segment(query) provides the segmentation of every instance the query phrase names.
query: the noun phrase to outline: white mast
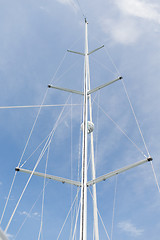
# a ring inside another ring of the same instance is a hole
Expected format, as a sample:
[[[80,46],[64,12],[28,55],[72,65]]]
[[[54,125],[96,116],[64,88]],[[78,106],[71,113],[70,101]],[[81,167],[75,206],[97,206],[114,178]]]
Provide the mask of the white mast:
[[[87,240],[87,134],[88,128],[87,130],[88,114],[88,98],[87,94],[88,90],[88,73],[88,42],[87,21],[85,18],[85,53],[84,72],[84,97],[83,116],[83,134],[82,153],[82,170],[81,189],[81,207],[80,226],[80,240]]]
[[[97,197],[96,190],[96,186],[95,184],[92,186],[93,190],[93,209],[94,225],[94,232],[95,240],[99,240],[99,235],[98,222],[97,205]],[[91,134],[91,153],[92,169],[92,179],[96,179],[95,165],[94,152],[94,146],[93,135],[93,131],[89,134]],[[92,122],[92,109],[91,94],[89,94],[89,114],[90,122]],[[89,58],[88,60],[88,83],[89,91],[91,90],[90,87],[90,79],[89,62]]]

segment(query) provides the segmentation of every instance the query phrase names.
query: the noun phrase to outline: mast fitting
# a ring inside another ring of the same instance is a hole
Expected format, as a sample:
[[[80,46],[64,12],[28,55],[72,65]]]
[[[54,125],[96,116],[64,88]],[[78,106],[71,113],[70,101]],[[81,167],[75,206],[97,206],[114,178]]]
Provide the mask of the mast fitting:
[[[87,124],[87,132],[89,135],[92,131],[93,133],[94,127],[94,123],[90,121],[88,121]],[[81,129],[83,130],[84,123],[81,124]]]

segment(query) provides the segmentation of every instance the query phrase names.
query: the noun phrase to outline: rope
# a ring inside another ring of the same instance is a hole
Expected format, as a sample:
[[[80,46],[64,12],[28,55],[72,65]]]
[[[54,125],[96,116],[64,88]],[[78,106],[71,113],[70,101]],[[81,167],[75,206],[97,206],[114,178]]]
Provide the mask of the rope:
[[[142,132],[140,128],[140,125],[139,124],[134,110],[130,99],[128,93],[124,82],[122,78],[122,80],[123,86],[127,97],[131,108],[133,114],[138,128],[143,142],[149,158],[150,155],[144,139]]]
[[[107,118],[111,120],[115,125],[127,138],[137,149],[146,159],[147,157],[143,152],[135,143],[135,142],[132,141],[130,137],[126,134],[116,122],[104,111],[102,107],[95,102],[106,116],[107,116]]]
[[[44,182],[43,186],[43,190],[42,203],[41,217],[41,221],[39,233],[38,240],[39,240],[42,232],[43,220],[44,205],[44,198],[46,183],[46,176],[48,163],[49,153],[50,147],[49,145],[48,149],[46,161],[45,172]]]
[[[113,236],[113,232],[114,222],[115,208],[116,199],[117,187],[117,181],[118,175],[116,175],[115,189],[114,195],[113,208],[112,221],[111,234],[111,240],[112,240]]]
[[[110,238],[106,228],[103,221],[99,211],[97,207],[97,212],[98,214],[104,229],[107,236],[109,240],[110,240]],[[89,191],[92,198],[94,201],[93,196],[91,192],[90,188],[89,187]]]
[[[159,193],[160,193],[160,188],[156,174],[154,168],[152,161],[150,161],[151,163],[152,168],[155,180]]]
[[[62,232],[68,218],[74,204],[74,203],[76,200],[78,196],[79,190],[81,189],[78,189],[78,191],[71,206],[69,211],[63,224],[59,234],[57,238],[57,240],[58,240]]]
[[[65,106],[64,106],[54,126],[46,142],[44,147],[43,148],[41,153],[30,176],[22,192],[20,197],[12,214],[6,227],[5,232],[7,232],[9,226],[12,220],[18,206],[21,200],[28,185],[33,175],[33,174],[37,167],[45,152],[49,146],[51,142],[52,138],[56,128],[57,128],[58,123],[61,117],[63,112],[64,112]],[[66,102],[67,102],[69,98],[68,98]]]

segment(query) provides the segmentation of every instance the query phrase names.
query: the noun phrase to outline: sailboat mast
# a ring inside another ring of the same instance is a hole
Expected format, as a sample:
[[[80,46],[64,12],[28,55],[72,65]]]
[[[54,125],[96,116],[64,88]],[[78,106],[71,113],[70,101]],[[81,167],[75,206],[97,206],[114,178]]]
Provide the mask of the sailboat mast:
[[[88,128],[87,130],[88,114],[88,98],[87,94],[88,88],[88,45],[88,32],[87,25],[88,23],[86,19],[85,20],[85,52],[84,71],[84,96],[83,115],[83,134],[82,153],[82,170],[81,189],[81,208],[80,227],[80,240],[86,240],[87,238],[87,145],[88,147],[87,140],[87,134]]]
[[[94,225],[94,232],[95,240],[99,240],[99,235],[98,222],[97,205],[97,198],[96,189],[96,185],[95,183],[92,187],[93,191],[93,209]],[[92,170],[92,179],[96,179],[95,165],[94,150],[94,145],[93,134],[93,130],[90,134],[91,136],[90,140],[91,142],[91,154]],[[92,122],[92,108],[91,95],[90,93],[88,97],[89,101],[89,117],[91,124]],[[89,91],[91,90],[90,87],[90,75],[89,66],[88,69],[88,85]],[[88,67],[89,65],[89,58],[88,60]]]

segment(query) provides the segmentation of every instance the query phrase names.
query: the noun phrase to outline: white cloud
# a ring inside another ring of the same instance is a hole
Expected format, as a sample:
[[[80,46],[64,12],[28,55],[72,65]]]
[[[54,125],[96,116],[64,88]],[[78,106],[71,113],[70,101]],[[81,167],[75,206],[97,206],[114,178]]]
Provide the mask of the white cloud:
[[[145,19],[154,21],[158,23],[160,23],[160,14],[157,9],[158,9],[158,6],[156,4],[150,3],[145,2],[147,1],[139,0],[122,0],[120,1],[116,0],[116,4],[123,13],[128,15]]]
[[[24,215],[30,217],[30,214],[25,211],[21,212],[20,211],[20,215]]]
[[[19,212],[20,215],[24,215],[30,218],[31,217],[40,217],[40,214],[37,212],[35,212],[31,214],[25,211]]]
[[[33,215],[33,216],[38,217],[40,217],[40,214],[38,212],[34,212]]]
[[[138,39],[146,33],[148,34],[149,30],[153,31],[153,28],[157,30],[154,31],[158,32],[159,26],[155,24],[160,24],[160,5],[153,3],[148,3],[147,1],[141,0],[115,0],[115,5],[119,8],[117,9],[121,11],[116,12],[116,18],[112,16],[114,12],[113,11],[109,18],[104,15],[102,15],[101,22],[101,24],[103,31],[111,36],[113,41],[116,42],[123,44],[132,44],[138,41]]]
[[[135,237],[140,236],[142,235],[144,231],[143,229],[139,229],[135,226],[129,221],[121,221],[123,222],[119,222],[118,227],[124,232],[128,233],[130,235]]]
[[[115,20],[111,19],[103,19],[102,22],[102,28],[104,32],[109,33],[114,41],[117,42],[124,44],[131,44],[135,42],[139,37],[140,36],[140,32],[137,27],[134,21],[127,19],[120,19],[120,21]]]

